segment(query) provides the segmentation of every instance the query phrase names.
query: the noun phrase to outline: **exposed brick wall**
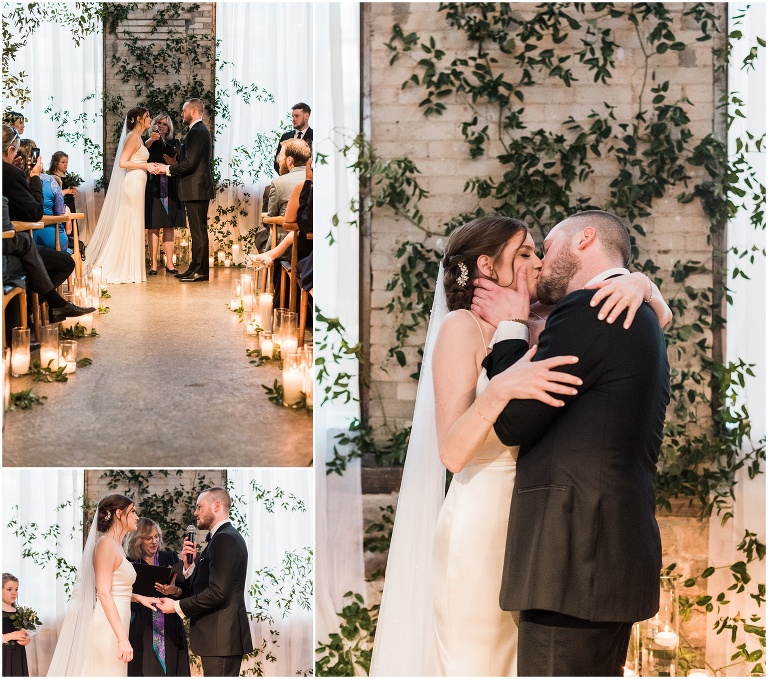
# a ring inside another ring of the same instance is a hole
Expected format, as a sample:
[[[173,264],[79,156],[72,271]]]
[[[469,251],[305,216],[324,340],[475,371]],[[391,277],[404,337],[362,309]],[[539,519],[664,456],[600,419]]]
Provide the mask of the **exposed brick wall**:
[[[199,9],[192,13],[187,8],[193,7],[191,3],[181,3],[182,10],[178,19],[168,20],[168,25],[152,33],[154,14],[163,5],[156,3],[153,9],[149,9],[149,3],[139,3],[137,8],[129,13],[126,19],[120,23],[116,35],[104,31],[104,89],[110,96],[121,96],[125,106],[124,113],[138,102],[134,82],[124,83],[117,73],[118,66],[112,64],[113,56],[127,57],[126,31],[136,36],[141,47],[149,47],[153,44],[158,45],[165,44],[170,28],[177,32],[210,36],[209,44],[212,48],[215,44],[215,3],[199,3]],[[114,130],[121,125],[124,118],[105,111],[104,123],[105,127],[105,173],[109,178],[117,146],[113,137]],[[209,67],[196,71],[196,75],[204,84],[205,88],[213,89],[213,64]],[[177,81],[179,76],[173,73],[157,76],[152,86],[157,87]],[[204,121],[211,127],[207,111]],[[159,112],[151,111],[152,116]]]
[[[499,142],[489,144],[486,156],[471,160],[459,126],[469,118],[469,108],[452,96],[444,100],[449,109],[440,117],[425,118],[417,106],[425,91],[412,85],[401,90],[401,85],[415,71],[414,60],[407,54],[390,67],[391,52],[384,45],[392,35],[392,25],[399,22],[406,34],[414,30],[423,40],[431,35],[446,53],[445,64],[455,55],[466,53],[467,43],[459,31],[449,28],[434,3],[372,3],[368,8],[370,20],[366,28],[371,53],[363,55],[370,70],[370,126],[372,143],[384,159],[407,155],[420,169],[419,182],[431,195],[420,203],[425,228],[436,230],[453,217],[476,206],[476,196],[462,192],[467,179],[492,173],[499,166],[493,157],[499,152]],[[401,427],[410,423],[416,386],[411,378],[424,337],[423,331],[410,338],[405,351],[409,363],[403,369],[385,355],[394,342],[395,315],[385,312],[392,295],[385,285],[399,265],[394,255],[397,245],[407,240],[425,240],[426,234],[385,207],[374,212],[371,219],[370,254],[371,269],[370,354],[372,383],[368,405],[370,424]],[[570,65],[579,81],[567,89],[558,79],[536,76],[537,85],[525,90],[525,119],[530,129],[560,130],[562,121],[571,116],[583,123],[592,109],[600,111],[604,100],[618,105],[615,116],[627,119],[637,111],[637,97],[643,81],[643,59],[637,38],[628,21],[603,20],[615,30],[615,41],[623,46],[617,55],[614,76],[607,85],[595,84],[591,75],[573,59]],[[673,31],[689,47],[682,53],[670,51],[653,59],[656,81],[670,79],[670,102],[683,94],[693,103],[691,129],[698,139],[714,131],[714,107],[716,102],[711,41],[696,43],[696,25],[680,16],[688,5],[669,6],[677,19]],[[649,256],[663,269],[659,274],[666,278],[673,263],[684,257],[710,264],[713,250],[707,243],[709,223],[698,202],[682,205],[675,200],[680,188],[655,201],[651,216],[644,223],[648,237],[639,241],[642,262]],[[595,172],[584,188],[599,204],[608,194],[608,183],[615,175],[615,165],[609,156],[592,162]],[[710,273],[689,278],[689,284],[700,289],[712,285]],[[530,13],[533,4],[521,3],[514,7],[520,14]],[[703,174],[703,170],[692,168],[692,186]],[[578,36],[573,32],[567,44],[579,49]],[[669,284],[661,289],[669,296],[675,291]],[[647,86],[644,101],[647,105],[652,97]],[[418,49],[412,52],[418,60],[422,55]],[[489,210],[493,201],[485,201],[484,206]]]

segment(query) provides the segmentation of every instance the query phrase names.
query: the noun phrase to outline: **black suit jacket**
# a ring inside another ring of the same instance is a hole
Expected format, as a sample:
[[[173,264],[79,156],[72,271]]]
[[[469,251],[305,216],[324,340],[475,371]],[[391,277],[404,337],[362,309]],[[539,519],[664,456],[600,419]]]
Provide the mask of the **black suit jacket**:
[[[31,176],[28,182],[22,170],[7,162],[3,161],[2,182],[3,180],[2,195],[8,198],[9,215],[12,220],[37,222],[43,217],[43,211],[42,181],[39,176]]]
[[[211,168],[212,145],[210,133],[203,122],[198,122],[191,127],[181,146],[178,163],[169,167],[171,176],[180,178],[178,194],[180,201],[199,201],[210,200],[214,198],[214,189]]]
[[[229,523],[225,523],[215,533],[197,562],[190,580],[192,596],[183,599],[178,603],[190,622],[190,645],[194,653],[201,656],[221,656],[244,655],[254,650],[244,600],[248,556],[245,542],[237,530]]]
[[[279,176],[279,165],[277,160],[280,150],[280,144],[285,140],[295,138],[296,129],[292,129],[281,136],[275,153],[274,166],[275,171]],[[309,126],[301,138],[306,141],[312,148],[313,136],[313,129]]]
[[[579,290],[561,299],[549,317],[534,360],[569,354],[579,356],[579,363],[561,369],[579,376],[585,381],[576,397],[562,397],[566,407],[554,408],[534,400],[510,401],[494,426],[503,444],[521,446],[511,508],[500,604],[504,610],[543,609],[594,621],[631,622],[650,618],[658,611],[661,544],[655,513],[655,477],[666,407],[669,400],[669,367],[663,335],[651,308],[642,304],[630,329],[622,329],[623,314],[613,325],[597,319],[598,309],[588,306],[595,291]],[[497,343],[485,364],[492,378],[524,355],[528,343],[511,340]]]

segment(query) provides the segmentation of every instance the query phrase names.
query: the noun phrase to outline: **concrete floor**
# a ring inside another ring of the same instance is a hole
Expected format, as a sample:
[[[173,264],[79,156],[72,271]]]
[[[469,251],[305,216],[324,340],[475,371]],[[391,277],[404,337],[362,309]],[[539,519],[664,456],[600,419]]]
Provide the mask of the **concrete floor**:
[[[2,457],[4,466],[164,467],[309,466],[312,462],[312,415],[277,406],[267,400],[262,384],[270,385],[281,376],[276,366],[253,367],[244,352],[256,344],[244,336],[238,316],[225,308],[239,270],[214,268],[209,283],[181,283],[161,268],[158,276],[149,277],[147,283],[109,286],[110,299],[101,300],[111,311],[98,317],[95,324],[100,337],[78,340],[79,357],[90,357],[94,364],[77,370],[67,383],[33,383],[30,377],[12,378],[11,389],[15,392],[32,387],[35,395],[48,397],[44,404],[25,411],[5,412]]]

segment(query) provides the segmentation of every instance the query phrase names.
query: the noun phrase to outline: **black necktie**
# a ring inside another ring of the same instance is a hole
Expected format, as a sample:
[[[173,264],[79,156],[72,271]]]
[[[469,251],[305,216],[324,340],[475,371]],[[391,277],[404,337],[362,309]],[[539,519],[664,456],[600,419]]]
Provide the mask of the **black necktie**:
[[[298,139],[302,139],[302,132],[298,130],[296,138]]]

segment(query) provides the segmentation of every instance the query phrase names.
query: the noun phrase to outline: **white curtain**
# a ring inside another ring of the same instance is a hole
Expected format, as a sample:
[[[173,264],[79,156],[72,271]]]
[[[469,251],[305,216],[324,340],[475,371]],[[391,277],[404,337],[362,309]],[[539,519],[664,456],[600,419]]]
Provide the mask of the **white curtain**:
[[[276,469],[242,469],[228,470],[227,477],[233,485],[233,494],[243,496],[246,500],[244,512],[248,528],[246,539],[249,554],[248,587],[252,583],[251,576],[255,570],[271,566],[278,574],[285,553],[312,546],[314,507],[312,492],[312,471],[308,469]],[[313,613],[302,609],[295,604],[286,618],[273,603],[269,610],[275,621],[277,646],[272,646],[268,623],[251,622],[256,646],[260,645],[262,637],[267,640],[268,649],[276,658],[275,662],[263,661],[264,676],[296,676],[298,672],[310,670],[314,665],[313,644]],[[274,513],[267,512],[263,503],[255,500],[252,486],[254,482],[269,492],[279,488],[303,502],[307,511],[290,511],[275,504]],[[253,611],[253,602],[246,596],[246,607]]]
[[[40,534],[56,523],[62,530],[58,540],[53,537],[37,540],[32,547],[37,551],[50,550],[73,566],[79,566],[83,546],[81,497],[84,491],[84,472],[76,469],[46,469],[26,470],[3,468],[3,510],[2,569],[20,578],[18,604],[35,610],[43,624],[34,634],[30,645],[26,647],[30,676],[45,676],[58,638],[58,631],[63,620],[68,599],[61,580],[57,578],[57,565],[36,566],[31,559],[22,557],[23,539],[16,536],[7,523],[16,517],[23,528],[35,523],[38,527],[35,533]]]
[[[230,108],[231,122],[218,118],[215,157],[223,159],[220,165],[223,179],[234,179],[235,172],[229,161],[239,146],[252,147],[257,134],[271,132],[285,126],[291,127],[291,106],[299,102],[307,103],[313,111],[309,124],[314,127],[315,118],[313,96],[313,3],[285,3],[217,2],[216,7],[216,35],[220,43],[217,53],[218,63],[231,62],[216,71],[222,87],[216,95],[221,96],[223,88],[231,94],[221,100]],[[232,236],[234,241],[258,223],[263,192],[273,177],[272,163],[277,144],[277,139],[264,152],[269,173],[247,179],[245,186],[218,197],[217,204],[227,208],[246,192],[250,194],[249,216],[241,220]],[[233,78],[243,85],[256,84],[274,97],[274,103],[253,100],[248,104],[232,85]],[[234,263],[242,260],[242,252]]]
[[[348,209],[350,199],[358,195],[357,178],[346,168],[353,161],[336,151],[358,133],[360,114],[360,80],[359,3],[323,3],[315,6],[315,44],[319,46],[315,59],[317,111],[315,133],[315,150],[328,156],[328,164],[316,166],[316,184],[327,188],[315,194],[315,240],[326,244],[333,215],[339,213],[339,226],[334,231],[335,245],[323,247],[323,257],[315,258],[315,290],[319,308],[326,317],[338,317],[345,328],[348,340],[353,344],[358,341],[359,235],[357,224],[347,225],[348,220],[355,222],[356,215]],[[325,474],[326,461],[333,458],[334,435],[348,428],[351,419],[359,416],[359,404],[352,401],[346,404],[337,401],[315,408],[315,443],[317,514],[316,637],[325,642],[330,632],[339,632],[340,620],[336,614],[342,608],[344,592],[351,591],[365,595],[362,537],[362,507],[359,460],[352,462],[342,476]],[[331,383],[338,370],[357,375],[357,366],[351,361],[337,368],[332,367]],[[315,401],[322,400],[322,392]],[[332,365],[328,356],[326,365]]]
[[[26,72],[28,85],[33,100],[22,109],[8,101],[3,104],[23,113],[28,120],[23,137],[33,139],[41,149],[44,169],[47,173],[51,157],[55,151],[63,151],[69,155],[69,171],[80,175],[86,182],[79,187],[75,203],[77,210],[86,214],[86,221],[79,224],[81,239],[87,241],[90,233],[95,227],[104,194],[93,191],[95,181],[101,178],[101,172],[93,174],[81,140],[72,144],[56,136],[57,125],[45,111],[54,97],[54,111],[66,110],[73,118],[83,114],[88,122],[86,126],[68,124],[63,127],[69,132],[81,132],[99,145],[103,145],[102,103],[100,95],[83,102],[84,97],[96,92],[101,95],[103,84],[103,37],[100,32],[89,35],[76,47],[69,31],[53,23],[44,23],[39,26],[25,47],[20,50],[10,68],[12,72]]]
[[[747,384],[741,399],[750,412],[752,425],[752,442],[756,444],[766,433],[766,261],[759,253],[754,267],[730,255],[729,274],[736,265],[749,274],[750,280],[728,278],[728,284],[733,292],[734,304],[727,309],[727,360],[756,364],[755,375]],[[745,36],[736,45],[728,75],[729,90],[738,92],[745,104],[742,108],[748,119],[737,118],[729,135],[729,152],[735,153],[735,138],[748,130],[758,137],[766,133],[766,113],[765,84],[767,76],[764,50],[760,50],[756,71],[743,71],[740,66],[742,59],[753,45],[757,45],[756,37],[765,38],[766,4],[752,4],[747,11],[747,19],[738,26]],[[751,481],[744,469],[738,473],[733,518],[723,527],[718,516],[710,521],[710,562],[716,566],[728,565],[745,558],[735,550],[747,530],[756,533],[761,542],[766,542],[766,482],[764,466],[762,475]],[[728,593],[729,604],[719,614],[732,616],[739,612],[748,620],[752,613],[762,616],[761,625],[765,625],[765,609],[758,606],[747,594],[756,590],[756,583],[765,583],[765,561],[753,563],[749,568],[753,579],[745,593]],[[756,245],[762,251],[766,246],[766,230],[755,230],[745,213],[741,213],[729,224],[728,243],[742,250]],[[711,628],[718,616],[713,613],[708,616],[707,661],[714,668],[731,665],[730,655],[736,650],[727,632],[717,635]],[[731,585],[733,581],[727,569],[710,577],[709,594],[714,596]],[[750,153],[749,158],[763,185],[766,181],[765,153]],[[745,5],[728,4],[730,19],[746,10]],[[745,668],[741,665],[728,669],[728,675],[743,675]],[[740,635],[735,644],[744,642]]]

